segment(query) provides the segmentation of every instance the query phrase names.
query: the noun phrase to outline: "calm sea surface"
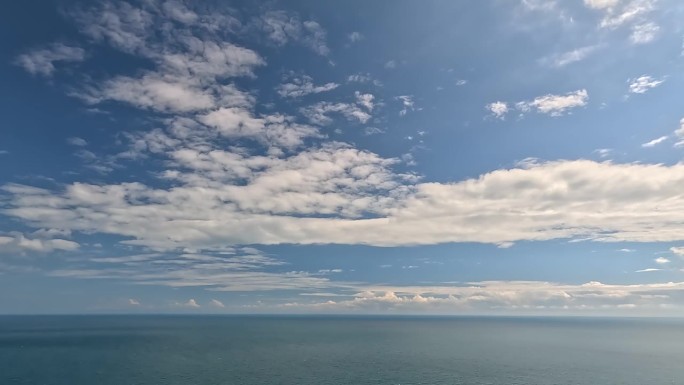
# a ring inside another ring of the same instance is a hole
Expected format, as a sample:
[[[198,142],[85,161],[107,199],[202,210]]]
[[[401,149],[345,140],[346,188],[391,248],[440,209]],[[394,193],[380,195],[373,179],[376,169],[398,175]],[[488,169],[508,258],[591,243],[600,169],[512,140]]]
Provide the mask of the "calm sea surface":
[[[208,385],[231,384],[493,384],[499,385],[532,384],[584,384],[588,385],[617,384],[651,385],[656,384],[684,384],[684,320],[519,318],[394,318],[159,316],[0,316],[0,384],[82,385],[185,384]]]

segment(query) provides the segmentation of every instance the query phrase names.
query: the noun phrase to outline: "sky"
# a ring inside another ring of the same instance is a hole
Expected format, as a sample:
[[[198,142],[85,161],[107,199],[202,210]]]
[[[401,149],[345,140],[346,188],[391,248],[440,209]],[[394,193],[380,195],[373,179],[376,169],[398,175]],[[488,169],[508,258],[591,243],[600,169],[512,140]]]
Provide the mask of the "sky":
[[[277,2],[149,0],[131,1],[31,1],[3,3],[0,24],[0,314],[123,313],[220,313],[684,316],[684,24],[684,4],[676,0],[557,0]]]

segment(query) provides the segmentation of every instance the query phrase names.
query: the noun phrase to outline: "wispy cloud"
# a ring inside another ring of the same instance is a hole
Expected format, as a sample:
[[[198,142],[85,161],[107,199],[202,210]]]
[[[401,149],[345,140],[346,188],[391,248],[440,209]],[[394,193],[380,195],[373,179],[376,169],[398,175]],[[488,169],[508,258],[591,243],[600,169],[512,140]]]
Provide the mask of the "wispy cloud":
[[[55,43],[45,48],[34,49],[18,56],[15,60],[15,64],[20,66],[28,72],[34,75],[51,76],[56,71],[55,63],[62,62],[80,62],[85,60],[85,51],[79,47],[71,46],[60,43]]]
[[[666,136],[662,136],[645,143],[644,143],[640,146],[647,148],[654,147],[657,145],[662,143],[668,139],[669,138],[666,134]]]
[[[660,79],[656,79],[651,76],[647,75],[643,75],[637,78],[628,79],[630,93],[642,94],[648,91],[653,88],[655,88],[665,82],[664,78]]]
[[[280,96],[285,97],[296,98],[311,94],[316,94],[333,90],[337,88],[339,84],[332,82],[326,83],[318,86],[314,85],[313,80],[311,77],[305,75],[303,76],[290,78],[289,82],[280,84],[276,90]]]

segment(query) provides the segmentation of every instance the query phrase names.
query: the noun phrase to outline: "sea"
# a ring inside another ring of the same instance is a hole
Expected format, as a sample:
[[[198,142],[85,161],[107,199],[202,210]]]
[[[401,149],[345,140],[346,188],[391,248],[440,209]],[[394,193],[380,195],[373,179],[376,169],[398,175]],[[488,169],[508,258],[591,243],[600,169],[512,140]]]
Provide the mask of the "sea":
[[[658,319],[475,317],[373,317],[325,316],[4,316],[0,317],[0,385],[118,385],[331,384],[365,384],[562,385],[635,385],[684,384],[684,320]]]

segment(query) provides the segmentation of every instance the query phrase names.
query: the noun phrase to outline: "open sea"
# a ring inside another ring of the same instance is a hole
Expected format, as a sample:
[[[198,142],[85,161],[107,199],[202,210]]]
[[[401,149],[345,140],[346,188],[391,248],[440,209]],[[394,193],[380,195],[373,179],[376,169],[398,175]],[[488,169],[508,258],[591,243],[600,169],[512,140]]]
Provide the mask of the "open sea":
[[[684,321],[667,319],[509,318],[450,318],[200,316],[0,316],[0,385],[113,385],[162,384],[174,385],[271,384],[426,384],[559,385],[564,384],[601,385],[626,384],[632,385],[684,384]]]

